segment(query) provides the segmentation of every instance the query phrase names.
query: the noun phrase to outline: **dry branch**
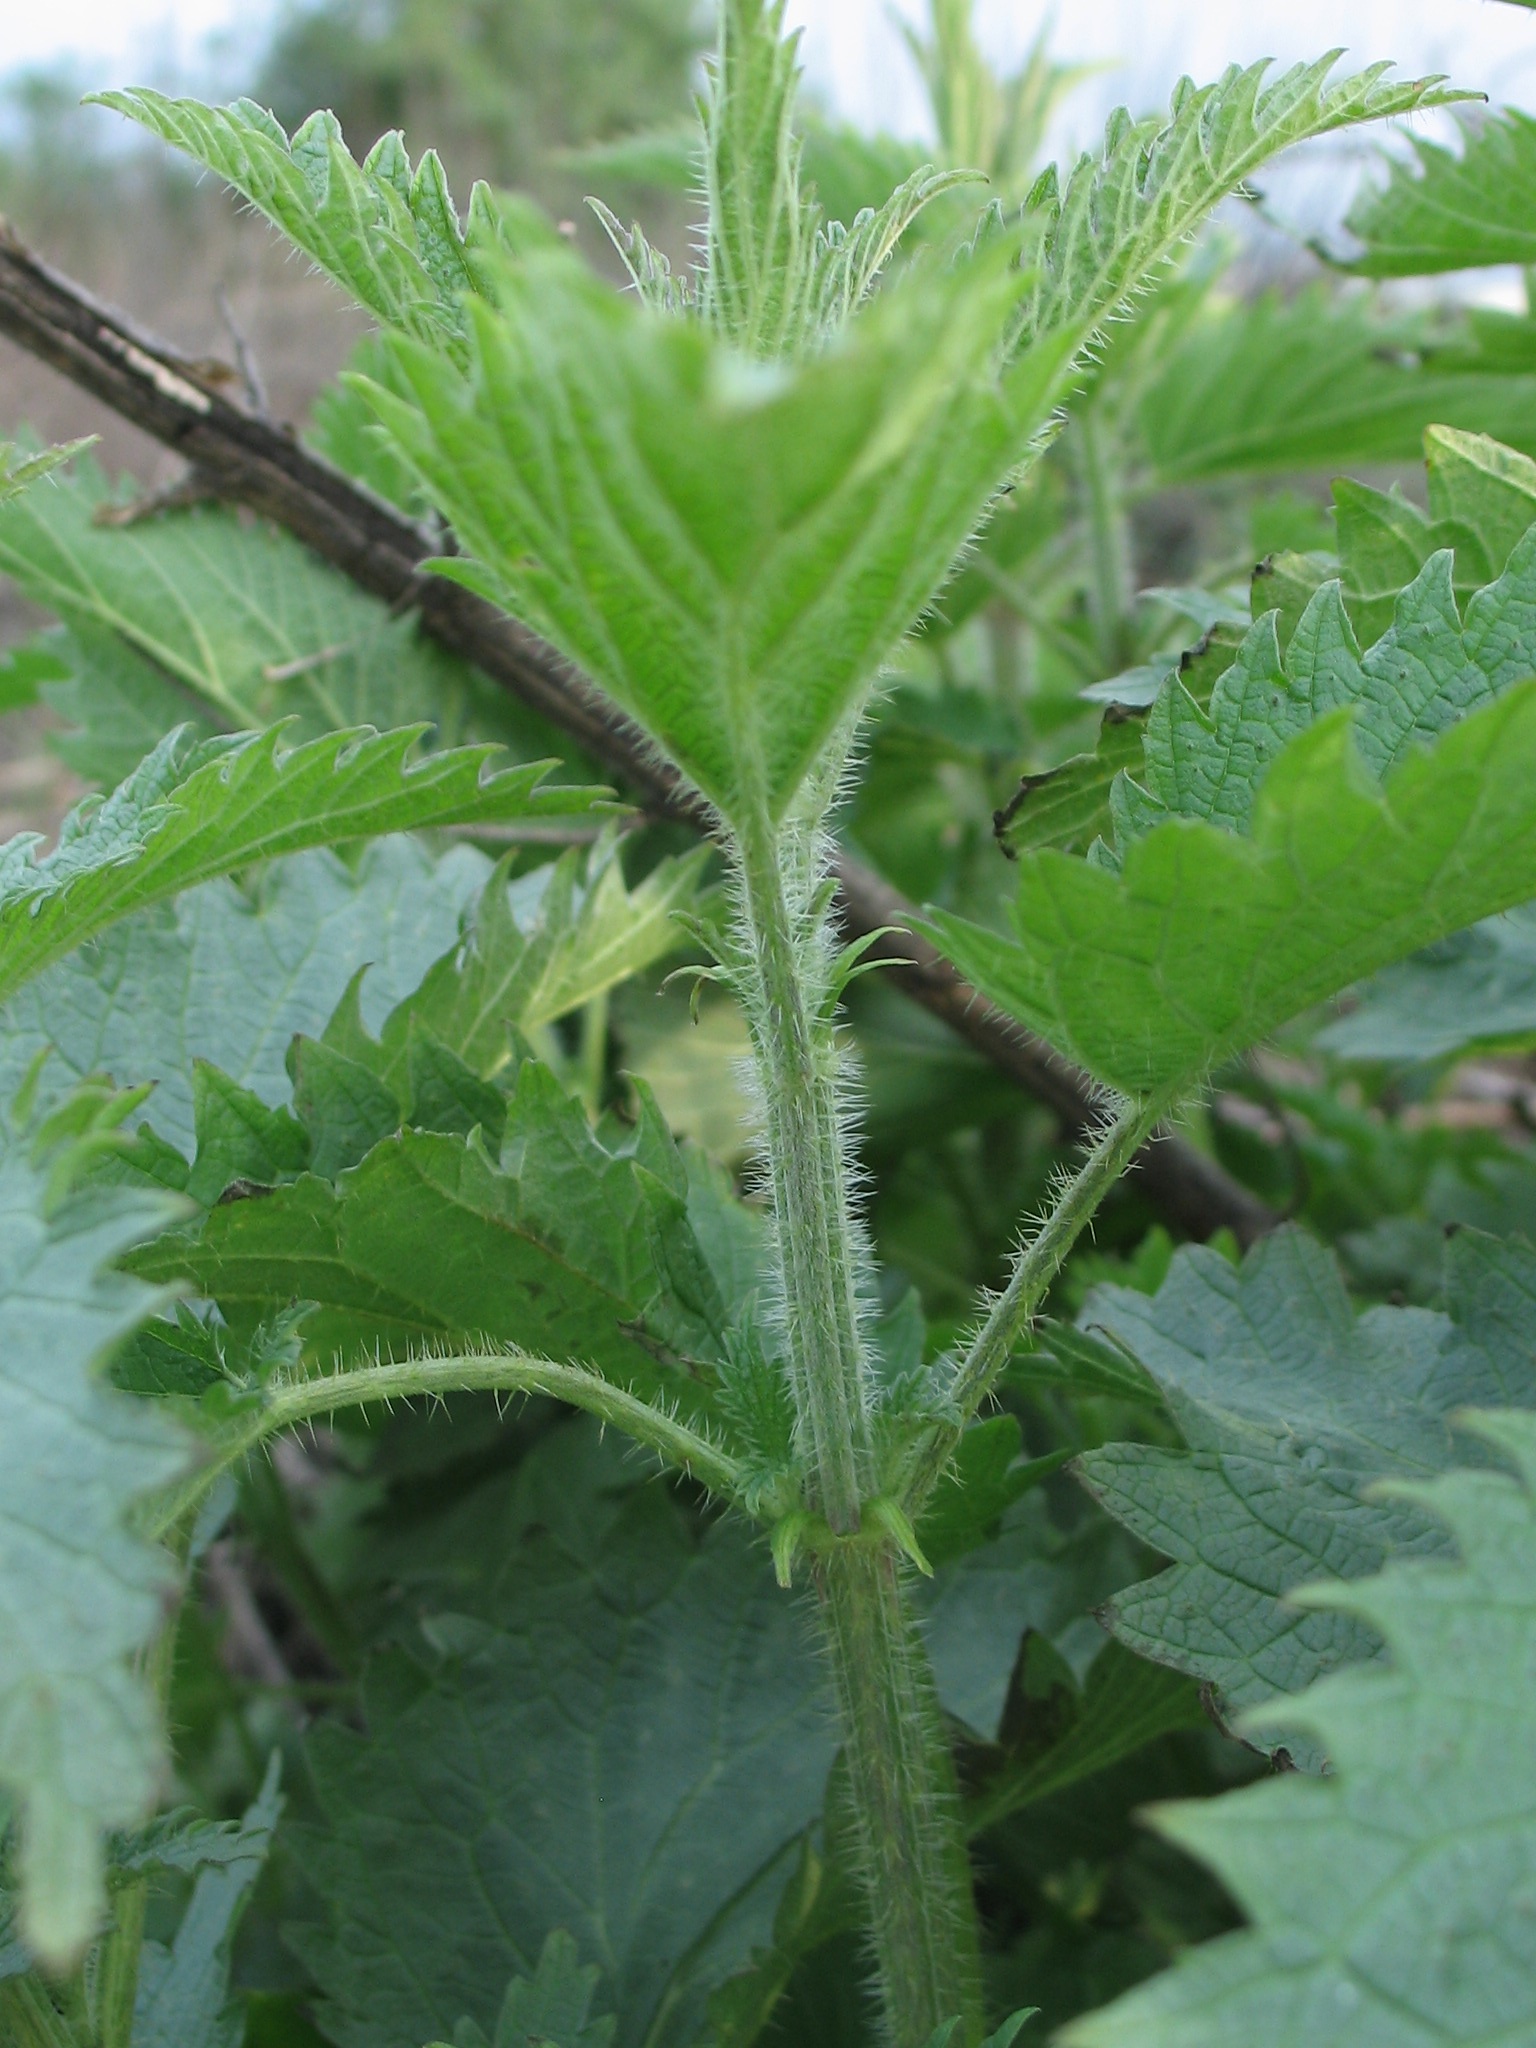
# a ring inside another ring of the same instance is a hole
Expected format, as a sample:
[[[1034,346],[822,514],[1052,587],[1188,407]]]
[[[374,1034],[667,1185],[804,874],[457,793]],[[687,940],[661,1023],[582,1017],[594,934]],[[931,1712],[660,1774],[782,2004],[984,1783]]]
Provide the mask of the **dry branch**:
[[[181,356],[39,261],[0,220],[0,332],[185,458],[208,491],[265,514],[393,608],[416,608],[424,632],[470,661],[558,728],[651,810],[707,827],[697,800],[648,746],[636,727],[586,678],[537,635],[458,585],[419,572],[423,558],[441,549],[415,524],[303,448],[294,435],[234,403],[227,393],[238,380]],[[894,924],[900,936],[877,939],[872,949],[897,985],[1078,1133],[1096,1121],[1088,1079],[982,998],[910,926],[915,909],[873,871],[844,853],[837,866],[844,923],[851,938]],[[1136,1166],[1146,1192],[1172,1224],[1201,1239],[1224,1225],[1247,1245],[1277,1220],[1263,1203],[1185,1140],[1169,1135],[1147,1147]]]

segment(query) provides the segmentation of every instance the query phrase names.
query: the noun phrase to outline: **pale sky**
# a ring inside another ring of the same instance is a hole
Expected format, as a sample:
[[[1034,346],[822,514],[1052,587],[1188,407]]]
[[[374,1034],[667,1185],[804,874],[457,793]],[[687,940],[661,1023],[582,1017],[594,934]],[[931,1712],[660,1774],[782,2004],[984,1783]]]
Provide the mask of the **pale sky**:
[[[1283,60],[1316,54],[1333,43],[1346,43],[1359,61],[1391,56],[1406,68],[1449,70],[1459,83],[1493,90],[1498,98],[1536,106],[1536,17],[1495,0],[1189,0],[1063,0],[1054,10],[1043,0],[978,0],[984,37],[1001,58],[1020,52],[1050,12],[1056,15],[1055,48],[1062,57],[1112,62],[1116,67],[1081,90],[1060,139],[1061,145],[1084,143],[1114,102],[1160,99],[1182,69],[1209,78],[1227,61],[1272,55]],[[77,58],[91,83],[123,83],[155,66],[156,57],[194,66],[209,35],[222,34],[235,49],[259,47],[262,24],[274,12],[274,0],[49,0],[47,5],[0,0],[0,71],[68,55]],[[825,94],[850,118],[914,133],[921,129],[921,100],[882,0],[790,0],[790,14],[805,26],[808,69]],[[923,0],[900,0],[904,12],[919,13]]]

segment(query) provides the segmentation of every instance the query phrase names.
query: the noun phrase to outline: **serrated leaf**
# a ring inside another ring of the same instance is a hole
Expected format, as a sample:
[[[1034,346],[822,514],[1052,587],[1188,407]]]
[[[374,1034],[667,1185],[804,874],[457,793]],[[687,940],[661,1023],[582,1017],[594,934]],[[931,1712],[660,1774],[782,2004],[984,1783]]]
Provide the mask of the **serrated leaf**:
[[[207,1061],[198,1060],[192,1074],[196,1152],[194,1166],[185,1183],[188,1195],[204,1207],[211,1206],[238,1182],[271,1187],[301,1171],[309,1162],[309,1145],[303,1127],[286,1110],[269,1108],[258,1096],[235,1083]]]
[[[694,1416],[705,1412],[715,1364],[725,1353],[728,1312],[689,1220],[688,1184],[681,1162],[652,1108],[631,1131],[595,1133],[547,1068],[530,1059],[518,1069],[498,1157],[479,1139],[408,1130],[377,1145],[333,1186],[311,1174],[258,1198],[227,1203],[207,1214],[196,1234],[169,1234],[136,1260],[147,1277],[187,1276],[236,1322],[248,1325],[290,1301],[316,1304],[304,1338],[315,1359],[501,1338],[543,1357],[584,1362],[624,1385],[664,1394]]]
[[[1352,995],[1347,1013],[1317,1033],[1313,1043],[1340,1058],[1356,1060],[1433,1061],[1476,1047],[1523,1046],[1536,1035],[1536,911],[1526,906],[1482,923],[1380,973]]]
[[[238,2048],[245,2038],[246,2015],[243,2002],[231,2005],[230,1990],[233,1939],[251,1892],[261,1874],[284,1803],[279,1793],[280,1758],[274,1754],[258,1797],[243,1815],[228,1855],[204,1860],[170,1946],[147,1940],[142,1949],[130,2048]]]
[[[1536,524],[1515,544],[1500,579],[1472,595],[1461,616],[1452,584],[1453,552],[1445,547],[1432,554],[1396,600],[1392,626],[1362,655],[1356,642],[1339,582],[1327,582],[1309,601],[1282,656],[1273,613],[1255,622],[1204,709],[1176,677],[1163,687],[1145,727],[1143,763],[1116,789],[1112,805],[1123,839],[1167,814],[1206,818],[1243,832],[1268,765],[1292,738],[1334,710],[1353,707],[1355,744],[1370,774],[1381,778],[1417,748],[1536,669]]]
[[[90,102],[117,110],[217,174],[385,325],[395,326],[451,349],[462,336],[462,297],[481,288],[484,258],[499,245],[497,213],[488,188],[478,184],[472,192],[467,227],[461,228],[438,157],[429,150],[413,170],[398,130],[382,135],[361,167],[351,158],[334,114],[318,111],[289,138],[271,113],[245,97],[219,109],[140,88],[90,95]]]
[[[491,2040],[470,2020],[456,2028],[454,2048],[610,2048],[616,2022],[610,2017],[588,2018],[599,1974],[596,1965],[580,1966],[577,1944],[562,1930],[555,1930],[546,1938],[532,1977],[516,1976],[511,1983]]]
[[[369,723],[383,730],[430,718],[441,744],[454,744],[475,724],[488,736],[502,736],[501,699],[470,668],[419,636],[411,619],[399,617],[286,533],[225,508],[198,507],[125,526],[99,523],[123,499],[93,463],[81,462],[60,486],[0,507],[0,568],[32,602],[53,611],[70,629],[60,645],[67,680],[47,683],[46,701],[80,730],[63,738],[62,750],[71,764],[117,782],[164,734],[201,706],[211,726],[245,729],[292,717],[300,737]]]
[[[32,1951],[55,1968],[73,1963],[93,1933],[104,1902],[104,1832],[140,1822],[154,1803],[163,1762],[159,1717],[150,1689],[134,1664],[161,1626],[163,1597],[174,1576],[168,1556],[131,1533],[133,1503],[184,1468],[189,1444],[169,1422],[103,1383],[100,1368],[108,1351],[153,1311],[156,1294],[113,1269],[119,1255],[164,1228],[180,1211],[171,1197],[96,1187],[57,1197],[55,1160],[34,1163],[28,1145],[9,1134],[0,1153],[0,1301],[7,1331],[0,1362],[0,1779],[20,1815],[22,1927]]]
[[[1306,1594],[1306,1607],[1386,1639],[1390,1665],[1338,1674],[1273,1710],[1304,1724],[1336,1764],[1324,1781],[1287,1775],[1216,1800],[1155,1810],[1158,1830],[1215,1870],[1249,1916],[1251,1928],[1190,1951],[1170,1972],[1065,2031],[1072,2048],[1363,2048],[1370,2044],[1517,2042],[1536,2029],[1536,1970],[1531,1931],[1532,1868],[1536,1866],[1536,1790],[1531,1765],[1528,1674],[1536,1648],[1536,1425],[1528,1413],[1479,1415],[1476,1431],[1520,1473],[1465,1472],[1396,1490],[1404,1508],[1442,1528],[1437,1561],[1393,1564],[1380,1577]]]
[[[918,1528],[918,1539],[924,1558],[935,1567],[981,1546],[1014,1499],[1045,1475],[1022,1459],[1022,1438],[1018,1422],[1012,1416],[995,1416],[969,1426],[957,1444],[953,1462],[933,1492]]]
[[[1346,607],[1358,637],[1367,645],[1390,627],[1403,589],[1413,581],[1437,550],[1450,549],[1454,556],[1453,582],[1458,603],[1464,607],[1479,588],[1503,574],[1515,548],[1536,518],[1536,462],[1486,436],[1432,426],[1424,436],[1429,516],[1395,486],[1385,493],[1345,479],[1333,486],[1337,542]]]
[[[183,1807],[157,1816],[143,1827],[113,1838],[108,1845],[109,1881],[115,1885],[146,1874],[194,1875],[206,1866],[224,1867],[245,1857],[248,1849],[242,1825],[235,1821],[212,1822]]]
[[[1101,156],[1082,155],[1062,188],[1053,168],[1038,181],[1025,206],[1033,270],[1021,314],[1021,339],[1028,341],[1065,329],[1085,334],[1148,283],[1210,211],[1271,157],[1300,142],[1349,126],[1466,96],[1442,90],[1439,79],[1391,82],[1383,64],[1328,85],[1338,52],[1309,65],[1295,65],[1269,79],[1270,63],[1229,67],[1217,82],[1197,89],[1187,77],[1175,89],[1168,116],[1134,121],[1123,108],[1110,117]]]
[[[337,733],[289,749],[279,727],[269,733],[198,743],[175,731],[104,801],[89,800],[66,817],[55,850],[38,859],[38,834],[23,834],[0,849],[0,1000],[7,1000],[28,980],[117,920],[219,875],[291,852],[430,825],[504,822],[581,811],[594,792],[538,788],[544,766],[486,773],[494,748],[461,749],[411,761],[419,731]]]
[[[840,220],[827,221],[819,200],[801,192],[802,140],[794,127],[799,84],[798,31],[786,38],[781,0],[727,0],[720,10],[720,35],[701,107],[705,221],[700,274],[680,291],[663,269],[653,281],[643,273],[655,252],[619,241],[637,286],[664,305],[696,304],[701,318],[722,339],[752,357],[771,361],[792,357],[834,335],[870,293],[898,245],[921,213],[946,191],[981,178],[979,171],[903,165],[902,174],[879,185],[878,195]]]
[[[489,860],[461,844],[437,859],[408,837],[393,837],[368,845],[351,867],[325,850],[274,863],[247,888],[217,880],[119,923],[30,982],[0,1010],[0,1098],[12,1096],[41,1050],[53,1048],[39,1081],[44,1099],[93,1073],[157,1084],[144,1113],[161,1136],[189,1159],[198,1145],[195,1069],[202,1060],[275,1110],[290,1093],[284,1058],[295,1033],[319,1036],[355,973],[368,966],[362,997],[366,1024],[376,1027],[454,944],[460,923],[492,869]]]
[[[1536,119],[1507,107],[1474,128],[1464,125],[1459,152],[1420,136],[1409,136],[1413,154],[1394,161],[1385,184],[1362,194],[1346,217],[1345,227],[1363,246],[1347,267],[1373,277],[1419,276],[1497,264],[1528,264],[1536,258]]]
[[[1528,797],[1536,762],[1536,687],[1521,683],[1444,733],[1431,750],[1412,754],[1377,787],[1361,767],[1348,712],[1334,714],[1301,733],[1274,761],[1254,803],[1250,834],[1244,838],[1195,820],[1171,820],[1131,843],[1122,873],[1047,851],[1023,861],[1011,939],[937,910],[929,913],[943,950],[982,992],[1110,1085],[1135,1096],[1188,1088],[1214,1065],[1261,1040],[1294,1015],[1424,945],[1536,895],[1536,816]]]
[[[1113,703],[1105,710],[1094,752],[1073,757],[1056,768],[1023,777],[1015,794],[993,817],[997,841],[1010,858],[1049,846],[1065,853],[1085,854],[1097,838],[1111,837],[1110,791],[1121,770],[1134,772],[1141,765],[1146,712]]]
[[[603,1499],[584,1425],[575,1457],[548,1437],[534,1459],[557,1456],[560,1509],[492,1559],[485,1554],[483,1513],[467,1531],[474,1577],[453,1590],[463,1618],[428,1623],[439,1653],[385,1651],[364,1678],[368,1736],[328,1726],[308,1743],[322,1824],[304,1836],[301,1851],[325,1918],[294,1939],[325,1997],[325,2028],[340,2048],[392,2048],[400,2040],[448,2039],[462,2015],[487,2032],[510,1973],[527,1973],[552,1926],[564,1927],[603,1970],[599,1999],[618,2015],[617,2048],[692,2041],[709,1992],[768,1937],[779,1886],[796,1838],[819,1811],[834,1744],[814,1660],[791,1605],[778,1594],[765,1556],[731,1523],[716,1523],[699,1539],[658,1488],[632,1493],[616,1508]],[[473,1754],[480,1768],[466,1780],[461,1758]]]
[[[1447,1316],[1417,1309],[1375,1308],[1357,1319],[1331,1255],[1291,1228],[1257,1247],[1237,1270],[1211,1251],[1183,1249],[1155,1298],[1116,1288],[1094,1290],[1082,1316],[1134,1355],[1158,1383],[1189,1448],[1182,1451],[1122,1443],[1087,1453],[1076,1467],[1090,1491],[1138,1536],[1174,1561],[1170,1569],[1111,1601],[1109,1625],[1129,1647],[1210,1683],[1229,1714],[1301,1689],[1324,1672],[1374,1653],[1371,1635],[1333,1609],[1298,1613],[1287,1604],[1294,1589],[1317,1578],[1355,1579],[1379,1568],[1393,1552],[1435,1550],[1439,1532],[1414,1509],[1374,1491],[1382,1479],[1423,1479],[1467,1454],[1452,1434],[1452,1419],[1467,1405],[1494,1402],[1536,1407],[1528,1323],[1536,1300],[1536,1254],[1466,1230],[1447,1248]],[[1296,1738],[1276,1724],[1271,1741],[1296,1749]]]
[[[818,210],[802,198],[799,186],[800,143],[792,128],[798,84],[797,37],[783,38],[783,0],[725,0],[720,9],[720,36],[704,108],[704,179],[707,203],[705,261],[700,302],[708,320],[720,335],[752,355],[771,359],[793,349],[807,327],[807,302],[813,290]]]
[[[888,295],[853,322],[837,347],[798,367],[748,367],[695,324],[662,318],[615,296],[566,258],[533,259],[505,279],[500,309],[473,308],[473,363],[467,377],[419,347],[391,343],[395,390],[366,387],[383,423],[472,558],[438,565],[532,621],[641,721],[697,786],[733,820],[782,816],[820,750],[866,698],[880,664],[921,613],[1049,406],[1059,356],[1044,348],[1007,373],[995,361],[1014,282],[998,256]]]
[[[316,1176],[329,1181],[358,1165],[374,1147],[402,1127],[402,1103],[392,1088],[366,1065],[323,1041],[296,1038],[288,1056],[294,1092],[294,1110],[307,1138],[305,1149]]]

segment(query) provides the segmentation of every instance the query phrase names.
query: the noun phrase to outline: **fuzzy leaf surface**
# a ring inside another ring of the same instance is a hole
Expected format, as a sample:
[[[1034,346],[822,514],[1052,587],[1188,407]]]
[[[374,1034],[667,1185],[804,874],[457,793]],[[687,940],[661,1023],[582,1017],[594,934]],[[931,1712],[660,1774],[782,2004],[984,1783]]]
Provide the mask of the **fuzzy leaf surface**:
[[[814,271],[817,209],[802,199],[799,187],[801,145],[793,129],[798,82],[797,38],[783,38],[783,6],[767,0],[726,0],[720,11],[720,40],[704,110],[704,163],[707,209],[702,308],[714,330],[749,354],[770,359],[783,355],[802,335]]]
[[[1439,1526],[1399,1498],[1367,1497],[1380,1480],[1422,1480],[1465,1460],[1468,1446],[1453,1435],[1452,1417],[1471,1404],[1536,1406],[1529,1333],[1536,1324],[1536,1257],[1528,1248],[1465,1230],[1447,1247],[1448,1316],[1412,1308],[1376,1307],[1357,1319],[1331,1255],[1291,1228],[1255,1248],[1238,1271],[1209,1250],[1182,1249],[1155,1298],[1115,1287],[1094,1290],[1082,1318],[1134,1355],[1159,1385],[1188,1449],[1118,1444],[1087,1453],[1076,1468],[1091,1492],[1135,1534],[1174,1561],[1168,1570],[1112,1599],[1109,1625],[1129,1648],[1209,1682],[1230,1714],[1297,1691],[1331,1669],[1374,1654],[1376,1640],[1345,1610],[1290,1606],[1295,1588],[1321,1578],[1353,1581],[1379,1569],[1393,1553],[1435,1551],[1443,1540]],[[1296,1744],[1275,1722],[1273,1742]]]
[[[1429,751],[1413,753],[1377,786],[1361,763],[1347,710],[1314,723],[1277,756],[1255,798],[1247,837],[1198,820],[1170,819],[1131,843],[1121,871],[1045,850],[1024,859],[1009,938],[936,910],[931,921],[947,956],[991,999],[1108,1083],[1133,1097],[1190,1086],[1216,1063],[1262,1040],[1292,1016],[1411,952],[1536,895],[1536,812],[1528,796],[1536,766],[1536,687],[1524,682],[1446,731]]]
[[[34,1164],[27,1144],[9,1137],[0,1154],[0,1301],[7,1337],[0,1355],[0,1781],[20,1820],[21,1926],[34,1953],[57,1966],[76,1960],[104,1904],[103,1833],[142,1821],[158,1792],[163,1746],[153,1697],[132,1664],[158,1630],[173,1569],[164,1553],[133,1536],[127,1521],[134,1502],[184,1468],[189,1445],[167,1420],[103,1383],[102,1360],[156,1305],[154,1291],[112,1269],[120,1254],[166,1227],[179,1205],[157,1194],[95,1188],[50,1197],[50,1161]]]
[[[1286,1775],[1212,1801],[1180,1803],[1154,1811],[1158,1830],[1216,1871],[1253,1923],[1248,1930],[1196,1948],[1166,1974],[1065,2031],[1070,2048],[1366,2048],[1451,2044],[1481,2048],[1528,2039],[1536,2025],[1536,1958],[1530,1907],[1536,1862],[1536,1777],[1531,1764],[1528,1679],[1536,1649],[1536,1420],[1527,1414],[1482,1414],[1476,1429],[1520,1474],[1465,1471],[1399,1489],[1403,1506],[1446,1531],[1435,1561],[1395,1562],[1377,1578],[1308,1592],[1306,1604],[1386,1641],[1390,1663],[1336,1674],[1274,1711],[1304,1722],[1337,1769],[1322,1781]]]
[[[1382,64],[1329,85],[1338,52],[1311,64],[1294,66],[1270,78],[1270,63],[1228,67],[1219,80],[1202,88],[1183,78],[1174,93],[1167,116],[1136,121],[1122,108],[1110,117],[1101,153],[1082,155],[1063,186],[1052,168],[1039,180],[1024,207],[1033,275],[1021,312],[1020,340],[1028,344],[1062,329],[1085,335],[1143,288],[1219,202],[1235,191],[1266,161],[1294,144],[1362,122],[1386,118],[1464,96],[1442,90],[1439,79],[1393,82]]]
[[[853,322],[837,346],[798,367],[749,367],[696,324],[663,318],[616,296],[565,258],[531,259],[505,281],[500,309],[472,308],[473,363],[467,376],[422,349],[392,342],[393,388],[365,387],[392,440],[473,559],[438,564],[536,625],[640,720],[695,784],[731,819],[782,816],[823,745],[863,701],[881,663],[916,621],[1046,412],[1059,356],[1044,348],[1007,373],[995,360],[1013,282],[996,255],[888,295]]]
[[[317,111],[289,138],[271,113],[245,97],[221,109],[141,88],[91,95],[91,102],[115,109],[217,174],[384,325],[397,326],[440,345],[454,346],[462,331],[461,299],[479,288],[480,263],[499,241],[495,207],[486,187],[476,186],[466,228],[461,228],[440,161],[430,150],[413,170],[398,130],[382,135],[360,167],[349,154],[335,115]]]
[[[597,2004],[617,2014],[616,2048],[691,2041],[709,1991],[766,1939],[795,1838],[819,1811],[834,1742],[814,1661],[792,1606],[779,1595],[765,1556],[730,1522],[696,1535],[659,1488],[613,1494],[598,1477],[595,1435],[582,1424],[557,1432],[535,1456],[550,1467],[550,1509],[488,1559],[482,1510],[452,1590],[459,1613],[427,1620],[426,1645],[376,1655],[365,1681],[367,1737],[331,1725],[308,1743],[322,1820],[302,1848],[325,1917],[295,1938],[326,1999],[325,2031],[342,2048],[414,2048],[421,2040],[448,2039],[465,2016],[488,2034],[511,1974],[529,1975],[552,1928],[564,1928],[601,1975]]]
[[[425,826],[516,821],[580,811],[594,793],[540,788],[543,766],[485,773],[495,750],[480,746],[409,760],[420,731],[336,733],[286,750],[279,727],[269,733],[196,743],[184,731],[172,732],[109,797],[84,803],[65,819],[55,850],[37,858],[38,834],[23,834],[0,849],[0,999],[117,920],[219,875],[292,852]]]

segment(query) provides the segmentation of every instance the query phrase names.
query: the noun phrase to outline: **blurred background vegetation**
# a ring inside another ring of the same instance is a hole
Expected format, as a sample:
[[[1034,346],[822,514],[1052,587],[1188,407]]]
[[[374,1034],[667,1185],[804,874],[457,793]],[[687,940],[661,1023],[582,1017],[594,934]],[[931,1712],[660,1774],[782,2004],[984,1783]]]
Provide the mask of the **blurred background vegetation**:
[[[1347,534],[1329,490],[1338,473],[1424,501],[1420,435],[1430,419],[1482,430],[1536,455],[1536,329],[1515,273],[1494,281],[1503,299],[1475,310],[1439,277],[1400,289],[1343,277],[1251,209],[1222,222],[1104,343],[1048,456],[1001,506],[977,552],[904,657],[870,730],[868,775],[843,825],[855,849],[909,895],[990,917],[1011,887],[993,821],[1021,784],[1067,762],[1098,797],[1161,679],[1177,662],[1198,694],[1226,664],[1250,616],[1328,574]],[[398,125],[413,155],[436,146],[461,201],[477,175],[531,194],[617,282],[621,265],[582,195],[593,191],[683,265],[694,213],[687,127],[711,14],[698,0],[343,0],[290,8],[241,72],[134,80],[224,99],[248,91],[291,128],[318,106],[334,108],[355,153]],[[316,405],[367,323],[216,187],[78,96],[112,80],[54,71],[0,81],[0,209],[38,252],[190,355],[257,367],[260,402],[346,465],[345,401]],[[1536,1027],[1512,1057],[1338,1060],[1302,1036],[1224,1075],[1190,1133],[1273,1203],[1333,1242],[1364,1297],[1418,1298],[1448,1226],[1502,1219],[1536,1231]],[[1054,1117],[874,977],[852,999],[869,1103],[864,1145],[874,1238],[894,1289],[912,1283],[936,1347],[1001,1276],[1018,1215],[1040,1201],[1063,1149]],[[1131,1826],[1130,1809],[1150,1792],[1211,1789],[1231,1760],[1176,1735],[1149,1770],[1101,1778],[1059,1827],[1029,1822],[986,1904],[999,1941],[1053,2020],[1108,1996],[1223,1920],[1227,1907]],[[858,132],[812,104],[804,126],[806,166],[829,216],[848,221],[927,158],[983,170],[1000,201],[1017,203],[1039,170],[1053,114],[1085,80],[1038,42],[1002,72],[976,46],[970,0],[929,0],[909,57],[929,96],[929,144]],[[742,1165],[741,1019],[706,994],[699,1024],[656,972],[594,1005],[569,1056],[597,1099],[642,1074],[674,1127],[729,1169]],[[239,1811],[269,1745],[293,1734],[229,1603],[187,1620],[186,1680],[176,1704],[189,1783],[208,1812]],[[255,1554],[248,1566],[279,1665],[330,1683],[294,1528],[344,1554],[356,1501],[326,1526],[321,1464],[298,1455],[245,1504]],[[49,441],[98,433],[100,463],[132,494],[176,481],[176,458],[0,340],[0,439],[24,424]],[[484,1470],[479,1438],[456,1450],[407,1417],[377,1438],[366,1513],[434,1513]],[[45,707],[0,717],[0,835],[52,824],[81,788]],[[1155,1288],[1173,1249],[1142,1193],[1129,1184],[1104,1211],[1053,1305],[1072,1312],[1096,1277]],[[281,1957],[274,1897],[251,1920],[240,1972],[272,2002],[253,2011],[249,2044],[311,2044],[296,1966]],[[1396,500],[1345,487],[1356,556],[1390,542],[1381,588],[1406,581],[1401,551],[1431,544]],[[1,523],[0,652],[49,621],[19,597],[26,549]],[[1034,1453],[1133,1428],[1107,1411],[1029,1419]],[[810,1982],[772,2039],[805,2048],[828,1987]],[[89,536],[96,503],[78,475],[41,503]],[[274,685],[329,657],[282,663],[246,648],[252,680]],[[930,240],[963,226],[970,187],[924,219]],[[626,842],[630,875],[675,844],[653,829]],[[442,702],[412,700],[400,712],[445,720]],[[173,548],[172,517],[140,530]],[[1058,1511],[1086,1514],[1064,1480]],[[1010,829],[1027,844],[1028,805]]]

